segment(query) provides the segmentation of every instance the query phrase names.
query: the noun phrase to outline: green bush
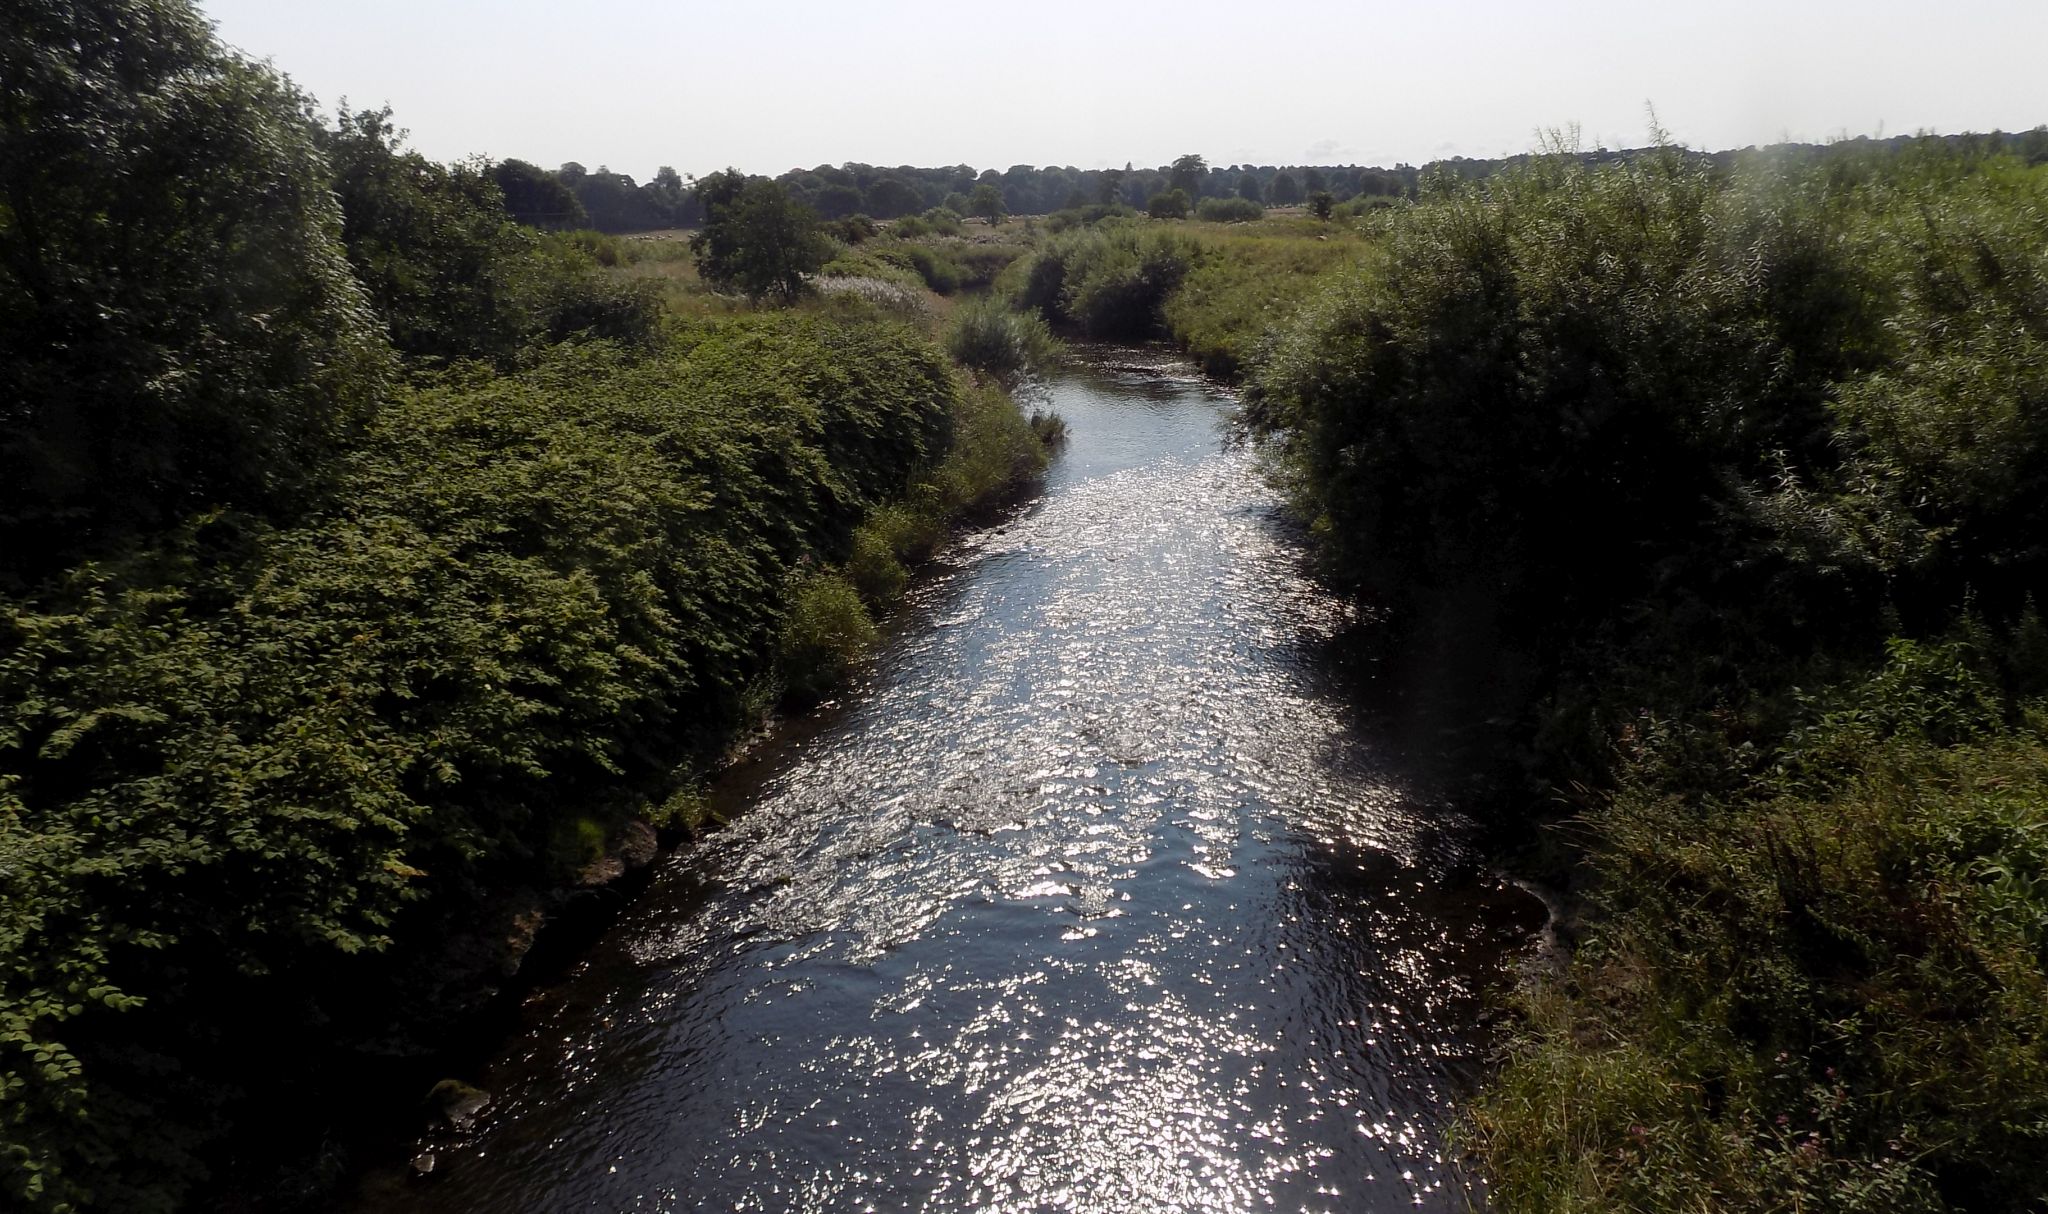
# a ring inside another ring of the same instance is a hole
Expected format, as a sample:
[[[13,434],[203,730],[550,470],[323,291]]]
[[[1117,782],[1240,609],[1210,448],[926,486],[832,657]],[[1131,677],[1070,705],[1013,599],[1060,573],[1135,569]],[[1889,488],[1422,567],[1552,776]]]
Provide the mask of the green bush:
[[[1155,194],[1147,202],[1147,213],[1149,217],[1158,220],[1185,219],[1190,212],[1190,201],[1185,191],[1178,188]]]
[[[1206,254],[1164,302],[1163,321],[1175,340],[1200,361],[1206,373],[1223,379],[1238,377],[1273,332],[1319,294],[1332,278],[1357,265],[1367,252],[1357,240],[1323,239],[1284,234],[1232,235],[1204,240]]]
[[[956,269],[961,290],[982,290],[991,287],[1009,266],[1026,254],[1024,247],[1013,244],[957,244],[947,248],[947,255]]]
[[[1523,668],[1505,694],[1526,704],[1575,646],[1594,642],[1653,591],[1674,605],[1707,595],[1706,613],[1750,619],[1760,640],[1802,620],[1842,630],[1876,623],[1849,606],[1859,572],[1847,566],[1791,563],[1773,556],[1767,511],[1809,476],[1830,474],[1842,454],[1828,415],[1834,385],[1870,362],[1878,338],[1866,265],[1850,253],[1841,215],[1815,206],[1806,183],[1783,179],[1732,190],[1711,167],[1673,152],[1596,170],[1558,159],[1443,192],[1403,211],[1365,271],[1344,276],[1283,331],[1248,389],[1253,421],[1277,430],[1334,575],[1372,594],[1398,621],[1439,622],[1470,652],[1483,644]]]
[[[1007,393],[991,385],[967,390],[954,415],[954,441],[945,459],[913,490],[909,501],[937,517],[947,519],[984,513],[1014,500],[1020,492],[1035,484],[1050,460],[1047,448]]]
[[[865,525],[855,532],[851,549],[842,569],[843,576],[855,589],[864,602],[886,607],[895,604],[909,587],[910,573],[906,564],[892,549],[885,534]]]
[[[999,300],[984,298],[969,302],[956,311],[945,339],[946,349],[957,363],[1012,388],[1026,380],[1044,375],[1060,363],[1061,349],[1041,316],[1011,309]]]
[[[542,248],[570,248],[582,253],[597,265],[607,269],[624,268],[637,262],[641,250],[645,250],[652,242],[641,242],[638,250],[633,243],[621,237],[589,229],[579,229],[549,234],[542,242]]]
[[[786,304],[804,293],[806,276],[815,274],[830,257],[830,243],[820,228],[816,213],[792,196],[782,183],[761,177],[746,177],[731,169],[701,178],[693,193],[704,214],[703,226],[689,241],[703,281],[744,294],[750,301],[774,300]]]
[[[1207,222],[1239,223],[1256,221],[1263,218],[1265,213],[1264,207],[1255,201],[1239,197],[1226,198],[1203,198],[1196,208],[1196,217]]]
[[[0,19],[8,85],[0,158],[8,201],[0,209],[0,501],[0,588],[17,587],[202,510],[223,506],[289,515],[318,487],[325,459],[367,419],[392,363],[388,344],[336,236],[341,219],[303,98],[272,72],[225,51],[200,16],[180,0],[19,0]]]
[[[661,311],[654,284],[603,273],[634,261],[624,241],[595,231],[539,234],[514,222],[504,209],[493,177],[476,165],[439,166],[401,148],[388,111],[340,112],[335,130],[321,132],[343,218],[342,233],[350,264],[400,353],[422,365],[477,358],[510,368],[535,344],[591,337],[646,345],[659,330]]]
[[[1073,230],[1054,237],[1032,255],[1018,302],[1057,323],[1070,324],[1091,337],[1128,338],[1147,336],[1159,329],[1166,300],[1202,256],[1201,245],[1174,231],[1129,224],[1106,224],[1098,228]]]
[[[2048,1139],[2048,740],[2042,736],[2043,634],[2034,605],[2048,581],[2048,428],[2048,178],[2001,158],[1930,141],[1895,151],[1711,160],[1668,148],[1602,166],[1550,155],[1473,184],[1444,179],[1372,221],[1376,243],[1256,353],[1247,401],[1333,576],[1375,600],[1431,678],[1433,694],[1460,678],[1536,776],[1593,806],[1568,834],[1586,851],[1598,913],[1567,976],[1532,987],[1504,1069],[1472,1117],[1503,1210],[2020,1210],[2048,1201],[2037,1160]]]
[[[929,289],[941,295],[951,295],[961,288],[961,274],[958,266],[945,254],[926,246],[912,244],[899,247],[900,254],[917,273]]]
[[[302,525],[278,528],[223,514],[197,519],[165,550],[122,566],[86,566],[44,595],[0,604],[0,1152],[0,1194],[30,1209],[168,1210],[201,1173],[197,1152],[220,1127],[230,1092],[341,1082],[357,1055],[432,1020],[433,945],[493,890],[550,880],[551,841],[588,833],[567,818],[632,809],[634,788],[659,788],[673,762],[719,751],[770,668],[787,580],[804,564],[842,555],[861,517],[949,467],[991,406],[960,395],[942,354],[907,328],[783,317],[693,327],[661,356],[637,359],[607,344],[559,349],[516,378],[467,371],[395,397],[337,470],[338,492]]]
[[[851,670],[871,653],[879,634],[855,586],[844,577],[826,572],[803,576],[787,594],[789,604],[778,646],[780,675],[789,697],[800,704],[814,702],[844,683]]]
[[[2048,1148],[2048,741],[2035,726],[2004,728],[1995,688],[1976,675],[1967,649],[1896,644],[1892,665],[1861,689],[1818,712],[1768,769],[1725,751],[1729,794],[1702,800],[1693,756],[1673,783],[1670,751],[1697,749],[1673,727],[1654,725],[1637,735],[1634,765],[1617,798],[1589,818],[1604,918],[1562,981],[1532,991],[1506,1067],[1476,1108],[1474,1123],[1500,1208],[1533,1212],[1689,1209],[1868,1211],[2032,1210],[2048,1200],[2048,1176],[2033,1164]]]
[[[1055,234],[1079,227],[1094,226],[1107,220],[1135,218],[1137,212],[1121,204],[1091,204],[1086,206],[1058,211],[1046,217],[1047,228]]]
[[[860,245],[876,237],[880,232],[880,228],[873,219],[863,214],[855,214],[822,226],[828,235],[849,245]]]

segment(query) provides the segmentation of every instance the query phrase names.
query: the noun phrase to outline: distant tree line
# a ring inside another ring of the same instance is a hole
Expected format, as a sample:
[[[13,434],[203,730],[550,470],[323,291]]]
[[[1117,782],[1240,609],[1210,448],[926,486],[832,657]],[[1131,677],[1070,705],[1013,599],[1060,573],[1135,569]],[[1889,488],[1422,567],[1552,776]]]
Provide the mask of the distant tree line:
[[[1007,214],[1036,215],[1100,204],[1122,204],[1146,211],[1156,199],[1180,188],[1191,211],[1204,200],[1237,198],[1269,206],[1301,206],[1326,193],[1335,205],[1361,198],[1411,198],[1431,174],[1475,181],[1526,163],[1528,155],[1495,159],[1456,157],[1415,166],[1209,164],[1201,156],[1184,156],[1165,166],[1097,169],[1023,165],[978,170],[967,164],[940,167],[876,166],[857,162],[790,170],[773,179],[827,221],[862,215],[887,221],[943,207],[966,216],[986,213],[972,203],[980,186],[996,191]],[[705,214],[691,184],[672,167],[663,167],[646,184],[602,166],[593,171],[573,161],[551,171],[520,160],[506,160],[490,168],[511,213],[523,223],[546,229],[594,228],[609,233],[700,226]],[[2033,164],[2048,162],[2048,126],[2026,132],[1955,135],[1943,140],[1966,152],[2007,151]],[[1914,136],[1877,140],[1861,138],[1834,145],[1788,145],[1780,150],[1797,155],[1819,155],[1832,146],[1896,150]],[[1645,155],[1645,149],[1601,149],[1580,154],[1588,167]],[[1731,165],[1738,151],[1706,154],[1710,161]]]

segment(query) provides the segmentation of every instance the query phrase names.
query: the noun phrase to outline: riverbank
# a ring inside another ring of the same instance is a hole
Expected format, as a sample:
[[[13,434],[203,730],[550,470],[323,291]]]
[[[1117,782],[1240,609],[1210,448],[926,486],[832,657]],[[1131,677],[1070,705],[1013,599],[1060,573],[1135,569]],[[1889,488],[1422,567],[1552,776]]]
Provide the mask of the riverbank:
[[[1168,333],[1192,348],[1255,349],[1246,394],[1274,476],[1318,541],[1322,573],[1382,619],[1383,669],[1423,691],[1404,705],[1423,724],[1460,721],[1508,823],[1527,822],[1517,862],[1568,888],[1587,918],[1577,958],[1524,992],[1522,1029],[1469,1128],[1507,1209],[1677,1208],[1704,1193],[1731,1209],[2021,1209],[2044,1199],[2032,1158],[2048,1085],[2039,1018],[2047,860],[2037,847],[2043,774],[2040,514],[2047,447],[2031,421],[2044,397],[2047,168],[2012,159],[2003,141],[1921,143],[1718,161],[1671,148],[1605,166],[1556,155],[1475,184],[1446,179],[1357,225],[1352,252],[1302,261],[1174,224],[1113,222],[1050,242],[1008,280],[1019,303],[1081,329]],[[1225,341],[1203,334],[1199,316],[1222,317]]]
[[[1049,393],[1071,434],[1038,499],[942,556],[854,694],[772,742],[709,791],[731,822],[666,863],[652,888],[564,981],[528,1000],[512,1038],[468,1078],[497,1098],[483,1125],[436,1140],[436,1180],[382,1177],[353,1209],[434,1212],[629,1204],[634,1194],[674,1192],[741,1207],[800,1191],[824,1202],[1006,1208],[1059,1199],[1080,1209],[1202,1208],[1265,1196],[1314,1208],[1373,1198],[1461,1210],[1467,1179],[1437,1137],[1488,1044],[1480,996],[1536,921],[1535,904],[1485,878],[1456,813],[1419,789],[1358,722],[1321,652],[1352,621],[1341,603],[1302,576],[1295,531],[1274,514],[1247,452],[1227,444],[1234,404],[1178,360],[1147,351],[1060,378]]]
[[[32,957],[44,967],[88,956],[108,998],[60,1016],[71,1074],[19,1110],[76,1089],[104,1111],[82,1131],[51,1132],[35,1162],[51,1190],[118,1204],[174,1201],[203,1174],[200,1159],[231,1125],[236,1183],[288,1194],[320,1178],[283,1139],[306,1142],[362,1081],[431,1051],[515,973],[562,890],[599,884],[626,841],[645,860],[641,823],[686,825],[694,777],[788,687],[815,696],[871,640],[870,607],[831,569],[877,527],[891,528],[879,555],[914,560],[923,533],[1012,493],[1044,466],[1044,447],[1008,398],[967,383],[928,339],[886,318],[746,316],[694,325],[652,352],[564,347],[516,375],[454,374],[395,397],[341,468],[333,504],[299,527],[245,531],[235,559],[199,555],[201,578],[124,575],[9,604],[16,742],[68,731],[65,752],[19,744],[9,754],[51,884],[11,907],[46,907]],[[325,1094],[290,1117],[249,1118],[284,1089]],[[220,1110],[213,1130],[159,1111],[166,1099]],[[131,1175],[121,1165],[147,1153],[183,1162]],[[201,830],[193,804],[239,805]],[[57,832],[87,816],[122,828]],[[116,744],[112,721],[151,723]],[[78,787],[77,758],[88,753],[98,774]],[[178,1068],[175,1085],[145,1079],[159,1064]]]

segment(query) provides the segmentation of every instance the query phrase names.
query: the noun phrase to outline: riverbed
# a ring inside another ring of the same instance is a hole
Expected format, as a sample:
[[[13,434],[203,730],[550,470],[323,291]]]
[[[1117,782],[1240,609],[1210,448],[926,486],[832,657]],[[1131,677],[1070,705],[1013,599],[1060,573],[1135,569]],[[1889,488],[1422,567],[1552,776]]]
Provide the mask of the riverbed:
[[[1405,774],[1332,675],[1326,651],[1356,622],[1343,602],[1314,583],[1250,451],[1229,442],[1233,398],[1168,355],[1100,350],[1046,389],[1071,434],[1035,503],[946,552],[870,670],[840,701],[759,749],[713,791],[732,824],[669,859],[651,887],[567,977],[530,996],[513,1036],[469,1079],[494,1095],[480,1126],[459,1140],[435,1142],[432,1178],[373,1183],[362,1209],[465,1214],[577,1211],[1277,1211],[1466,1210],[1485,1200],[1443,1139],[1490,1046],[1485,997],[1541,917],[1534,903],[1491,880],[1475,858],[1469,822]]]

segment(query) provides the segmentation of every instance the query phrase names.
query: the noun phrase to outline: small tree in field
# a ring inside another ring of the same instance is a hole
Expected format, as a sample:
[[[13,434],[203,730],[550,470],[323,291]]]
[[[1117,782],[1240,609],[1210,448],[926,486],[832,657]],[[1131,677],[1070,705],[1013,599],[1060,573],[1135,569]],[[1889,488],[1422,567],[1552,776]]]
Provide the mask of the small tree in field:
[[[1326,190],[1318,190],[1309,197],[1309,208],[1316,218],[1327,221],[1332,217],[1335,203],[1334,195]]]
[[[1185,219],[1189,213],[1190,205],[1188,196],[1181,188],[1174,188],[1152,196],[1148,203],[1148,214],[1154,219]]]
[[[775,295],[787,303],[803,291],[805,276],[816,272],[826,260],[827,246],[813,211],[790,195],[782,184],[765,178],[748,178],[731,169],[705,177],[697,186],[697,197],[705,213],[704,227],[689,241],[702,277],[720,288],[740,290],[753,300]]]
[[[1006,213],[1006,205],[1000,189],[992,183],[984,182],[976,185],[967,202],[969,214],[983,218],[992,226],[1000,222]]]

